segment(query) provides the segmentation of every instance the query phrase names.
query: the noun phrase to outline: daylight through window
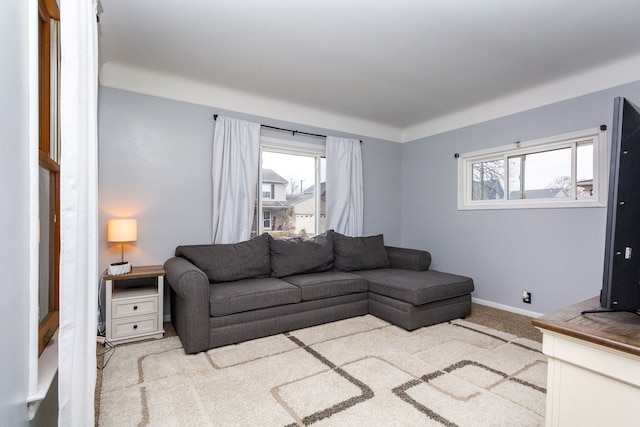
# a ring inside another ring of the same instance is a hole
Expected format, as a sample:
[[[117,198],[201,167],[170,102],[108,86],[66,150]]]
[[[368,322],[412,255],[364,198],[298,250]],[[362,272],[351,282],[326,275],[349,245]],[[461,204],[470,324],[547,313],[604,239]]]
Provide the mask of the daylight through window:
[[[324,145],[308,144],[279,140],[263,137],[261,141],[260,193],[256,205],[256,219],[261,217],[263,221],[254,221],[254,231],[251,235],[258,235],[266,232],[276,237],[312,237],[325,231],[325,202],[326,198]]]
[[[605,131],[598,128],[564,135],[520,143],[494,149],[464,154],[459,157],[458,170],[459,176],[458,209],[546,208],[552,207],[605,206],[604,176],[605,150]]]

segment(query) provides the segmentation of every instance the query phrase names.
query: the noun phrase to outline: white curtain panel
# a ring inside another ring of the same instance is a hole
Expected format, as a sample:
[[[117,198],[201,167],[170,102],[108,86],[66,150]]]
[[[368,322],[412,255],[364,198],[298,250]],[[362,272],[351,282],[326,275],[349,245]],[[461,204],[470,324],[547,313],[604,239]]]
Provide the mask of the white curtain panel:
[[[94,426],[94,395],[96,376],[97,253],[97,187],[98,166],[97,157],[97,117],[98,63],[96,11],[97,2],[88,0],[65,0],[60,2],[61,26],[61,89],[60,93],[61,141],[60,203],[61,217],[60,304],[58,394],[59,411],[58,426]]]
[[[348,236],[363,236],[363,179],[361,145],[360,140],[328,136],[326,140],[326,186],[327,190],[326,209],[326,230],[332,229]]]
[[[256,199],[259,162],[259,152],[260,124],[218,116],[215,126],[213,144],[212,175],[213,188],[212,223],[212,243],[234,243],[250,239]]]

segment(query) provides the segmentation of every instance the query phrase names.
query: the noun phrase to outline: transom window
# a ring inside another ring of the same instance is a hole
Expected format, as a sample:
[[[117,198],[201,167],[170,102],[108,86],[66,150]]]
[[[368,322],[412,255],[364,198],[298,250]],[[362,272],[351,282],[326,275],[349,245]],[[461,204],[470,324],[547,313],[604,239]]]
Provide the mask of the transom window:
[[[548,208],[552,207],[605,206],[605,174],[604,169],[605,157],[606,133],[603,127],[543,139],[518,143],[508,146],[460,155],[458,162],[459,185],[458,192],[458,209]]]

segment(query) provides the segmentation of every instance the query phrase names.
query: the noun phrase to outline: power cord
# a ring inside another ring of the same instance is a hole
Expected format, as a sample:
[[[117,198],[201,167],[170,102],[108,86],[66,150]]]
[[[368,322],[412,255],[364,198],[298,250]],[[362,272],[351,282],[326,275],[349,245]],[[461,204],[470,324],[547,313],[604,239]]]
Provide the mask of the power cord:
[[[98,336],[105,337],[106,335],[106,326],[105,321],[104,314],[102,310],[101,297],[103,286],[105,282],[104,277],[107,271],[106,269],[101,275],[99,280],[98,291],[98,298],[99,320],[97,334]]]
[[[97,354],[97,358],[103,357],[102,362],[103,360],[102,366],[97,366],[97,369],[104,370],[115,352],[115,346],[106,337],[106,325],[103,311],[102,310],[101,297],[103,286],[105,282],[104,277],[107,271],[105,270],[101,275],[99,279],[98,290],[98,298],[99,320],[97,331],[98,342],[103,344],[107,349],[101,353]]]
[[[116,350],[116,348],[110,341],[105,338],[103,343],[105,347],[108,347],[105,351],[97,355],[98,357],[102,356],[106,357],[107,353],[109,355],[108,356],[105,361],[103,358],[103,362],[102,367],[98,366],[97,365],[97,369],[101,370],[105,369]]]

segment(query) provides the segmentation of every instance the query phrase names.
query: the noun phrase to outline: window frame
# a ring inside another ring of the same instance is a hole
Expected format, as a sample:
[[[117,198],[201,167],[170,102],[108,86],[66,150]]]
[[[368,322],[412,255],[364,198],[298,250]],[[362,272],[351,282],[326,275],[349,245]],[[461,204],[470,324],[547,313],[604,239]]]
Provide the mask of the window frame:
[[[607,135],[605,126],[579,131],[492,148],[458,155],[458,185],[457,210],[500,209],[564,208],[589,207],[606,207],[606,200],[607,196],[606,185]],[[572,198],[509,199],[508,177],[509,173],[509,157],[534,154],[541,152],[557,150],[568,147],[572,149],[571,181],[572,179]],[[490,200],[472,200],[473,180],[473,164],[495,160],[504,160],[504,198]],[[576,155],[577,147],[586,142],[593,143],[593,197],[579,199],[575,198],[576,190]]]
[[[46,316],[38,324],[38,357],[42,354],[45,348],[56,332],[59,324],[59,301],[60,213],[60,167],[59,163],[60,149],[60,137],[59,116],[60,54],[59,9],[56,2],[52,0],[38,0],[38,49],[39,67],[38,71],[39,91],[39,118],[38,159],[39,167],[50,173],[50,179],[49,210],[50,214],[48,219],[50,232],[48,237],[49,249],[49,256],[47,260],[39,259],[40,265],[47,264],[48,273],[49,299]]]
[[[58,371],[59,273],[58,269],[60,244],[59,213],[59,181],[60,135],[59,118],[60,96],[60,34],[59,29],[60,13],[56,0],[39,0],[35,2],[29,2],[29,16],[33,18],[29,20],[29,96],[31,105],[29,115],[31,135],[29,141],[31,150],[29,166],[31,179],[30,190],[30,253],[29,298],[29,392],[27,397],[28,419],[33,420],[40,405],[47,395]],[[43,261],[49,268],[50,285],[55,282],[55,291],[49,293],[50,300],[56,304],[55,314],[50,313],[41,323],[39,314],[40,280],[39,226],[40,186],[39,174],[41,168],[47,171],[50,176],[49,184],[56,186],[55,193],[49,200],[49,207],[52,214],[48,217],[54,223],[50,230],[54,230],[54,237],[49,241],[55,252],[55,258],[49,257]],[[55,332],[51,335],[52,327]]]
[[[317,190],[321,189],[321,170],[320,166],[321,158],[326,157],[326,143],[314,144],[297,141],[281,139],[272,137],[260,136],[259,164],[260,163],[258,174],[259,183],[257,187],[258,191],[256,197],[256,209],[260,214],[255,216],[261,219],[257,225],[257,236],[266,232],[262,218],[263,206],[262,188],[263,182],[262,165],[263,151],[284,154],[305,156],[315,158],[315,185]],[[316,233],[320,228],[320,219],[321,195],[321,191],[314,191],[314,226]]]

